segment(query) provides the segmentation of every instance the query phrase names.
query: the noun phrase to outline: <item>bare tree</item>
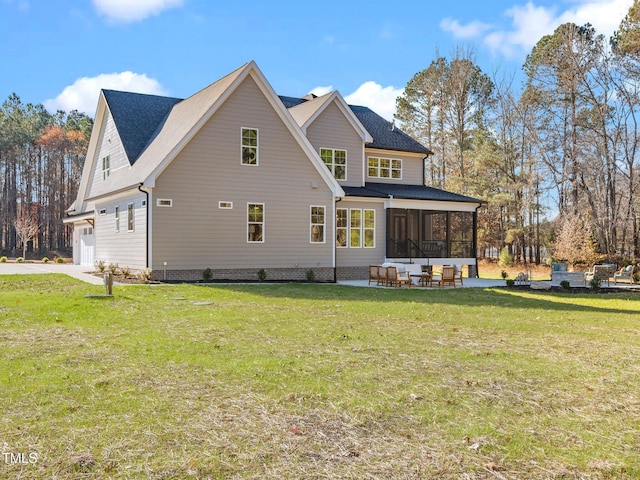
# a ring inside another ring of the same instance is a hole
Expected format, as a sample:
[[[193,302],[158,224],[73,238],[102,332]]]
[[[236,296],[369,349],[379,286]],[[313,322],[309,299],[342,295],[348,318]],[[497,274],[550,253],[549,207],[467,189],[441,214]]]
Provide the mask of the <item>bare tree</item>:
[[[19,213],[14,223],[15,230],[22,243],[23,255],[23,259],[26,255],[26,251],[28,242],[34,239],[40,229],[38,218],[36,213],[23,206],[23,207],[19,209]]]

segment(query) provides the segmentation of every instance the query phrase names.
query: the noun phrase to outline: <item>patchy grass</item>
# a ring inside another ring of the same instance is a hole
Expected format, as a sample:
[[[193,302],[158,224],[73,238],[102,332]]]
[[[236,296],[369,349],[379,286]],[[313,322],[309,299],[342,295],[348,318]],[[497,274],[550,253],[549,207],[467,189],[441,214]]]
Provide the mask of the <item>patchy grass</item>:
[[[188,478],[635,478],[640,477],[640,360],[639,295],[630,293],[598,296],[493,289],[409,290],[373,289],[314,284],[116,286],[114,298],[86,298],[102,289],[58,275],[0,276],[0,337],[3,359],[0,371],[0,478],[123,478],[181,479]],[[6,453],[25,455],[23,463],[11,462]]]

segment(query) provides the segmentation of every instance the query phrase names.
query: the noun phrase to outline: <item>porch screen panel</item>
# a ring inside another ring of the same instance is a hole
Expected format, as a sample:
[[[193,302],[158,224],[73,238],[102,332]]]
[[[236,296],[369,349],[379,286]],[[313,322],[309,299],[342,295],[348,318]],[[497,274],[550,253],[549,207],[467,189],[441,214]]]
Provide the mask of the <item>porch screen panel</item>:
[[[424,211],[423,216],[422,249],[425,253],[427,257],[434,258],[441,258],[448,257],[447,240],[447,212],[432,212]]]
[[[451,257],[458,258],[466,258],[474,256],[473,247],[473,213],[469,212],[450,212],[449,224],[450,236],[450,245]]]

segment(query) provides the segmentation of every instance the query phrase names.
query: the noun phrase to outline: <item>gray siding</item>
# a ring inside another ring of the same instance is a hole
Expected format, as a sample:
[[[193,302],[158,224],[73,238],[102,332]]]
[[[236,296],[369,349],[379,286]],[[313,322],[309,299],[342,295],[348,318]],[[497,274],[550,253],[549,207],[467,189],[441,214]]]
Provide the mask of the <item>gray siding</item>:
[[[339,180],[339,183],[346,186],[363,186],[363,142],[357,133],[336,105],[332,102],[307,129],[307,137],[318,154],[321,148],[325,148],[342,149],[347,151],[347,168],[346,181]]]
[[[101,202],[96,205],[95,226],[95,260],[104,260],[107,264],[114,263],[122,267],[129,267],[133,269],[146,268],[146,220],[147,210],[143,203],[146,199],[145,195],[139,193],[117,199]],[[134,206],[134,231],[128,231],[127,205],[132,202]],[[120,229],[116,233],[115,210],[116,205],[120,207]],[[98,212],[103,209],[107,211],[103,216]]]
[[[165,261],[170,269],[236,269],[333,267],[333,196],[316,169],[287,129],[250,76],[235,91],[158,178],[153,193],[152,257],[154,270],[161,269]],[[263,203],[265,207],[264,243],[247,243],[247,203]],[[241,127],[257,128],[259,132],[259,166],[241,165]],[[324,244],[310,244],[310,205],[326,206],[326,240]],[[157,207],[157,199],[171,199],[173,205],[169,208]],[[221,209],[218,202],[232,202],[233,209]]]
[[[96,155],[91,174],[91,179],[86,197],[91,197],[92,193],[96,188],[95,187],[103,182],[102,173],[102,159],[106,156],[110,156],[110,170],[111,174],[123,168],[129,168],[130,165],[112,117],[108,110],[105,111],[106,118],[99,136],[100,142],[96,150]]]

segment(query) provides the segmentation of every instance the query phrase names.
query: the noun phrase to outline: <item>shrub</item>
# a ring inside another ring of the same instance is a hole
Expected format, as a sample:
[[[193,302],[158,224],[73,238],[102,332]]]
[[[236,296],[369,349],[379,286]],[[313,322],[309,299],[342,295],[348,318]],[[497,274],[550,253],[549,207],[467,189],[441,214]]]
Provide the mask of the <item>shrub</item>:
[[[97,269],[100,273],[104,273],[106,266],[106,264],[104,260],[96,260],[95,263]]]
[[[514,260],[513,255],[509,253],[508,247],[504,247],[500,252],[498,264],[503,267],[509,267],[513,266]]]
[[[515,284],[515,280],[513,279],[507,279],[506,282],[507,287],[513,287]]]
[[[501,276],[503,279],[507,279],[508,275],[508,272],[506,270],[502,270],[501,272]]]
[[[204,282],[209,282],[211,281],[213,277],[213,273],[211,268],[206,268],[202,273],[202,277]]]
[[[593,290],[599,290],[601,286],[601,279],[596,277],[595,277],[590,281],[590,285]]]
[[[108,267],[109,270],[114,276],[117,272],[118,268],[118,264],[110,263]]]
[[[570,288],[570,282],[568,280],[564,280],[560,282],[561,287],[566,290],[569,290]]]
[[[127,266],[126,266],[121,269],[121,273],[123,277],[123,278],[127,279],[130,278],[131,274],[130,268]]]
[[[17,263],[24,263],[25,259],[22,257],[17,257],[16,260]]]
[[[260,268],[262,269],[258,270],[257,275],[260,282],[265,281],[267,277],[267,273],[265,269],[264,268]]]
[[[56,260],[56,263],[62,264],[64,263],[64,259],[60,257],[59,256]]]
[[[152,273],[152,269],[148,268],[147,268],[140,270],[138,274],[139,277],[143,282],[148,283],[150,282]]]
[[[308,269],[306,272],[306,278],[308,282],[314,282],[315,280],[315,274],[313,270],[314,269]]]
[[[8,260],[6,256],[2,256],[1,258],[0,256],[0,263],[7,263]]]
[[[48,257],[43,257],[42,260],[43,263],[49,263],[49,261],[50,261]]]

